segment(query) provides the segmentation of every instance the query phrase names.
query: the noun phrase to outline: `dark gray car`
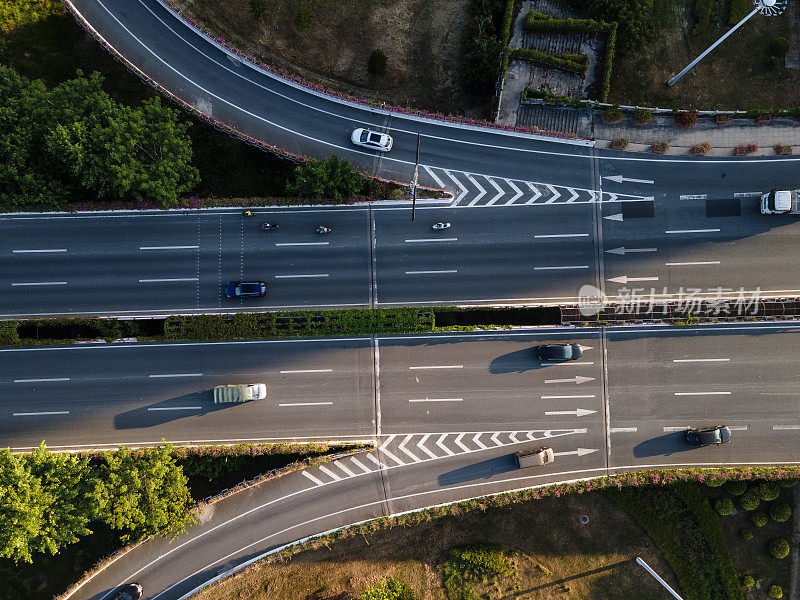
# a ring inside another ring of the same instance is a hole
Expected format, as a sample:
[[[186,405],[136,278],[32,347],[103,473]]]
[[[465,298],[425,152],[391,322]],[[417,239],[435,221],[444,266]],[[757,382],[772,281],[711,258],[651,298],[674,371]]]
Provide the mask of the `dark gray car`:
[[[714,426],[716,427],[694,428],[688,428],[685,432],[685,440],[688,445],[698,447],[721,444],[729,442],[731,438],[731,430],[726,426]]]
[[[566,361],[579,359],[582,355],[582,351],[580,345],[573,343],[569,344],[548,344],[537,346],[537,355],[540,361]]]

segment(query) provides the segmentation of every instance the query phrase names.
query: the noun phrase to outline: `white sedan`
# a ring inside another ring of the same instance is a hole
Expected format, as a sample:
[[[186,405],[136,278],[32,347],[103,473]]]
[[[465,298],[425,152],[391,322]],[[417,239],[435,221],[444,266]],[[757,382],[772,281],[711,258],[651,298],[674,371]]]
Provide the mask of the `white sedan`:
[[[353,131],[351,136],[351,140],[353,144],[366,148],[383,152],[387,152],[391,150],[393,143],[392,137],[386,134],[362,128],[358,128]]]

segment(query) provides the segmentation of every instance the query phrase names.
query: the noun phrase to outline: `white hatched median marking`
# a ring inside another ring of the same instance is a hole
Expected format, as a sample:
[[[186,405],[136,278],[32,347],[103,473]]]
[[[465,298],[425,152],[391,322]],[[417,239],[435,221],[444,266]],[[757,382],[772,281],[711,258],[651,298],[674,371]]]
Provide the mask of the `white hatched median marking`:
[[[360,469],[365,473],[371,473],[373,469],[371,469],[359,461],[358,461],[356,457],[351,457],[350,459],[352,463],[353,463]]]
[[[491,437],[489,440],[493,442],[495,446],[501,446],[502,444],[499,439],[499,432],[495,432]]]
[[[398,451],[402,452],[411,458],[415,462],[421,462],[421,460],[408,450],[405,447],[408,442],[413,438],[413,434],[408,434],[398,446]]]
[[[542,195],[541,191],[531,182],[525,182],[531,191],[534,195],[525,203],[527,205],[535,203]]]
[[[302,474],[313,482],[317,485],[323,485],[323,482],[309,473],[305,469],[304,471],[303,469]]]
[[[487,449],[488,447],[481,442],[480,439],[482,433],[476,433],[473,438],[473,443],[479,447],[481,449]]]
[[[21,249],[17,250],[12,250],[12,253],[18,254],[29,253],[58,253],[67,252],[67,249]]]
[[[367,454],[367,458],[371,460],[380,469],[384,468],[384,466],[380,461],[374,454],[370,453],[371,454]]]
[[[62,415],[69,414],[69,411],[43,411],[41,412],[27,412],[13,413],[13,416],[17,417],[18,416],[39,416],[58,415]]]
[[[497,193],[485,206],[491,206],[495,204],[505,193],[498,185],[494,180],[494,178],[487,177],[488,182],[496,189]]]
[[[345,467],[342,461],[337,461],[333,463],[333,464],[343,471],[347,476],[351,477],[356,476],[354,472]]]
[[[428,449],[425,445],[427,441],[431,436],[431,434],[427,434],[417,443],[417,447],[425,453],[432,459],[438,458],[438,456]]]
[[[515,195],[509,200],[504,205],[511,205],[519,198],[523,195],[522,191],[512,180],[504,178],[504,181],[515,191]]]
[[[70,381],[70,378],[39,378],[35,379],[15,379],[13,383],[30,383],[51,382],[59,382]]]
[[[445,186],[444,182],[435,174],[431,168],[426,165],[422,165],[425,170],[434,180],[440,188],[444,188]]]
[[[455,444],[461,448],[464,452],[468,452],[471,450],[465,445],[464,445],[461,441],[466,434],[462,433],[458,435],[454,441]]]
[[[319,465],[318,467],[320,471],[331,477],[333,479],[337,481],[342,479],[342,477],[336,474],[332,471],[323,465]]]
[[[440,448],[445,451],[447,455],[451,456],[455,455],[455,452],[451,451],[448,447],[443,444],[443,440],[446,438],[447,434],[442,434],[438,440],[437,439],[436,445]]]

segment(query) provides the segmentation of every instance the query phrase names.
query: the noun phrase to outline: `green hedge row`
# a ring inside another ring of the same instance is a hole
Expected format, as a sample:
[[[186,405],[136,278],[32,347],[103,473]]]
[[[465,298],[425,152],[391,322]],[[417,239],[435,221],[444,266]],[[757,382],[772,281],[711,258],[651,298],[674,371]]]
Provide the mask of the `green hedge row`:
[[[607,102],[610,91],[612,70],[615,51],[618,24],[614,22],[610,24],[606,44],[606,50],[604,58],[598,98],[600,102]]]
[[[681,483],[668,487],[646,486],[638,488],[607,489],[603,491],[638,522],[652,538],[674,571],[687,600],[741,600],[743,596],[717,516],[695,483]]]
[[[512,49],[510,58],[528,60],[537,63],[584,75],[588,69],[589,57],[587,54],[568,54],[556,55],[544,53],[533,49]]]
[[[180,341],[255,339],[277,337],[309,337],[342,335],[397,334],[433,331],[434,317],[431,311],[414,308],[390,308],[369,310],[359,309],[329,310],[317,313],[310,311],[255,313],[240,313],[232,315],[208,315],[167,317],[164,327],[164,338],[169,341]]]
[[[529,87],[523,89],[522,97],[523,101],[529,101],[535,99],[541,99],[548,103],[559,104],[565,104],[579,107],[583,105],[580,99],[567,96],[558,95],[548,91]]]

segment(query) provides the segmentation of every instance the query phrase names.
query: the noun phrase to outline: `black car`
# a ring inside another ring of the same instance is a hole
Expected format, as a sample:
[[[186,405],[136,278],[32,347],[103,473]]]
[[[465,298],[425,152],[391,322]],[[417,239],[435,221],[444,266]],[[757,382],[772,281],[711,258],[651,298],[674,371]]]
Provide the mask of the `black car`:
[[[726,426],[714,426],[716,427],[696,428],[688,428],[685,432],[685,440],[688,445],[698,447],[721,444],[729,442],[731,438],[731,430]]]
[[[135,583],[124,585],[111,600],[139,600],[142,596],[142,586]]]
[[[537,355],[540,361],[566,361],[579,359],[582,355],[582,351],[580,345],[572,343],[573,344],[547,344],[537,346]]]
[[[258,281],[256,282],[229,282],[225,287],[225,293],[228,298],[249,297],[258,297],[266,295],[266,283],[262,281]]]

